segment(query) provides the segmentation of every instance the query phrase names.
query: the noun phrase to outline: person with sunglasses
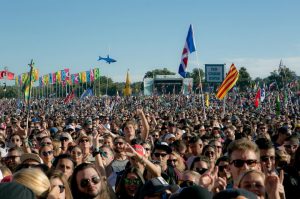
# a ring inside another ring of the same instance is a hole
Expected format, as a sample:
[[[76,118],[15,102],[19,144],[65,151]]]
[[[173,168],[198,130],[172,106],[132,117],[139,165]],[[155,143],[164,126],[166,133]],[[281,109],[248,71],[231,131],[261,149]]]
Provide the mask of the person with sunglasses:
[[[59,187],[58,188],[59,193],[56,193],[57,199],[73,199],[73,198],[68,182],[63,173],[57,170],[53,170],[48,176],[52,189],[52,191],[55,187]],[[49,195],[48,196],[49,198]]]
[[[260,155],[258,146],[254,143],[245,138],[244,138],[233,141],[229,144],[228,148],[229,166],[230,170],[233,180],[234,186],[237,183],[239,175],[243,172],[250,169],[254,169],[259,170],[260,168],[259,159]]]
[[[116,197],[115,195],[107,184],[103,179],[103,177],[98,170],[94,164],[88,163],[82,163],[76,167],[71,178],[71,189],[74,199],[91,199],[89,198],[97,199],[115,199]]]
[[[172,150],[168,145],[168,144],[164,142],[160,142],[155,145],[152,155],[152,159],[160,162],[161,169],[162,171],[161,176],[170,184],[177,184],[178,178],[178,177],[173,167],[167,164],[167,160],[169,159],[169,154],[171,154]]]
[[[48,146],[42,146],[39,150],[39,154],[45,165],[47,165],[50,169],[52,166],[52,161],[54,158],[53,151],[52,147]]]
[[[116,194],[118,198],[119,199],[134,199],[138,195],[138,191],[140,188],[145,182],[143,176],[138,169],[134,167],[129,167],[131,168],[126,169],[119,182],[116,188]]]

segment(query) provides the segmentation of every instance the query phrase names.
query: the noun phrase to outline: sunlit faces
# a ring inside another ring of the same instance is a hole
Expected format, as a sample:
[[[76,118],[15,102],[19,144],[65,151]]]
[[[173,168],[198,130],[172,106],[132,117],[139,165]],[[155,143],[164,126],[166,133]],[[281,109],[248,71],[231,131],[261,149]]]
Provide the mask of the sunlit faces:
[[[275,167],[275,149],[273,148],[269,149],[261,149],[260,152],[260,160],[263,172],[264,171],[265,171],[269,172],[274,171]]]
[[[76,176],[76,179],[78,190],[85,195],[90,196],[88,197],[93,198],[99,195],[100,193],[102,184],[101,181],[100,177],[96,170],[93,168],[87,168],[78,172]]]
[[[196,162],[195,161],[194,166],[192,170],[197,172],[197,173],[201,174],[201,175],[207,171],[209,167],[207,162],[201,160]]]
[[[133,124],[127,124],[124,128],[125,137],[131,139],[133,139],[135,136],[135,129]]]
[[[64,158],[59,160],[57,165],[56,168],[56,169],[61,171],[63,174],[64,172],[64,174],[67,180],[71,175],[72,175],[74,167],[74,164],[70,159]]]
[[[83,161],[83,156],[81,148],[80,148],[78,146],[74,147],[71,151],[70,156],[71,154],[71,157],[76,164],[77,165],[81,164]]]
[[[168,164],[173,166],[175,169],[178,163],[178,160],[176,156],[172,154],[169,155]]]
[[[119,152],[123,152],[125,148],[125,140],[121,139],[116,139],[114,142],[114,148],[117,153]]]
[[[244,176],[243,177],[239,183],[239,188],[242,188],[254,193],[258,196],[259,199],[263,199],[265,195],[265,187],[264,182],[265,180],[262,174],[260,174],[257,172],[253,171],[248,173]]]
[[[152,156],[152,159],[160,161],[161,165],[166,165],[167,163],[167,159],[168,161],[169,156],[166,151],[158,149],[155,149],[155,150]]]
[[[17,146],[15,147],[19,147],[23,144],[22,143],[21,139],[19,135],[13,135],[12,137],[11,135],[10,142],[11,146],[13,147]]]
[[[58,178],[50,178],[50,181],[52,188],[56,186],[58,186],[60,190],[60,192],[58,198],[59,199],[65,199],[66,197],[65,188],[62,181]]]
[[[260,169],[260,167],[258,163],[259,162],[258,159],[257,155],[254,151],[250,150],[245,151],[241,150],[235,150],[237,151],[233,151],[230,158],[230,166],[229,166],[234,182],[236,182],[240,174],[245,171],[251,169]]]

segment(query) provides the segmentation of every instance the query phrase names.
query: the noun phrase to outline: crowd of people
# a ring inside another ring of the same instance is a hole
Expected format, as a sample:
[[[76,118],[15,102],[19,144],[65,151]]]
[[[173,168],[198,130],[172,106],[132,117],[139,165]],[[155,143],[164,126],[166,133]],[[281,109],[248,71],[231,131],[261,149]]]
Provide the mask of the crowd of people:
[[[93,198],[104,199],[183,199],[191,198],[224,199],[228,198],[291,199],[300,198],[300,121],[299,96],[294,96],[285,104],[281,103],[280,112],[276,111],[276,95],[269,95],[258,109],[253,105],[252,96],[246,93],[236,95],[230,94],[224,103],[211,96],[210,101],[205,108],[199,95],[176,95],[121,97],[89,97],[83,100],[75,99],[65,105],[63,98],[31,99],[30,107],[16,99],[0,99],[0,158],[0,198],[77,199]]]

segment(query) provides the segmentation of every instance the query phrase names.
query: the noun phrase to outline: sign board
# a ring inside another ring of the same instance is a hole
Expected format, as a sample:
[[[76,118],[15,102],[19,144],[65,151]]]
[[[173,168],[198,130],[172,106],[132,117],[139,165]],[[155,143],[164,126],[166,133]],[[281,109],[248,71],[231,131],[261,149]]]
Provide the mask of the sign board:
[[[205,78],[206,82],[213,83],[219,83],[223,81],[224,79],[224,64],[205,64]]]

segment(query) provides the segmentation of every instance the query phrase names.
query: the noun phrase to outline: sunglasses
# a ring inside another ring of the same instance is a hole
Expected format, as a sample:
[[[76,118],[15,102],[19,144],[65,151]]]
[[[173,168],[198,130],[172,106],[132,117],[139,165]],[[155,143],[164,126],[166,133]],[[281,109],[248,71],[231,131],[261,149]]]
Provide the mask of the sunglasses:
[[[36,137],[36,140],[39,142],[46,137]]]
[[[187,180],[182,182],[181,181],[180,186],[181,188],[193,186],[196,184],[192,181]]]
[[[96,176],[95,176],[90,179],[83,179],[80,181],[80,185],[82,188],[86,188],[88,186],[89,182],[92,182],[93,184],[97,184],[101,181],[100,177]]]
[[[52,152],[54,151],[46,151],[42,152],[43,157],[44,156],[48,156],[54,153]]]
[[[201,168],[197,168],[195,169],[197,173],[202,174],[203,174],[209,169],[203,168],[199,169]]]
[[[245,163],[250,167],[252,167],[256,166],[257,162],[257,160],[253,160],[249,159],[250,160],[235,159],[237,160],[232,160],[230,164],[232,164],[236,167],[239,168],[243,167]]]
[[[147,151],[150,151],[152,149],[148,148],[143,148]]]
[[[89,140],[87,139],[81,139],[80,142],[81,143],[85,142],[89,142]]]
[[[127,185],[138,185],[142,182],[141,181],[140,179],[131,179],[125,178],[124,180],[124,184]]]
[[[260,158],[262,162],[266,162],[270,160],[270,161],[274,161],[275,160],[275,156],[261,156],[261,158]]]
[[[10,141],[15,142],[19,142],[21,140],[19,139],[13,139]]]
[[[60,189],[60,193],[63,193],[65,188],[65,186],[63,185],[58,185],[59,189]]]
[[[167,156],[169,154],[163,153],[154,153],[154,155],[156,158],[160,157],[164,157],[163,158]]]

